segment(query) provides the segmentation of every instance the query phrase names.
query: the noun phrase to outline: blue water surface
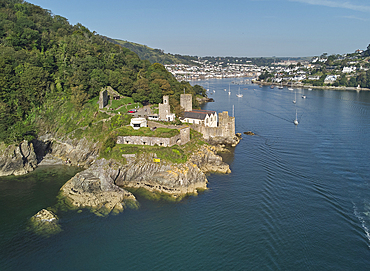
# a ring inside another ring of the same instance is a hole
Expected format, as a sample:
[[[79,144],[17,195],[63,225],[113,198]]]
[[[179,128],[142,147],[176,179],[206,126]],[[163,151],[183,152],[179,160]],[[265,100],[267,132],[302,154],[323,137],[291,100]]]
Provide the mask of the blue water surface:
[[[138,210],[127,210],[116,216],[98,217],[88,212],[61,212],[59,215],[63,232],[48,238],[38,236],[26,230],[28,219],[39,210],[55,204],[57,191],[75,172],[67,167],[42,169],[25,176],[0,178],[0,264],[1,270],[370,270],[370,175],[369,158],[370,148],[368,143],[370,132],[370,93],[345,91],[297,89],[293,90],[264,87],[244,83],[244,79],[213,79],[193,82],[209,89],[216,102],[207,104],[202,108],[221,112],[225,110],[236,116],[236,132],[253,131],[255,136],[244,135],[239,145],[222,156],[229,163],[232,173],[225,175],[214,174],[207,176],[209,189],[195,197],[189,197],[178,203],[149,201],[139,197],[140,206]],[[299,125],[294,125],[297,110]],[[239,87],[243,97],[238,99]],[[296,94],[298,103],[292,104]],[[227,95],[230,84],[231,95]]]

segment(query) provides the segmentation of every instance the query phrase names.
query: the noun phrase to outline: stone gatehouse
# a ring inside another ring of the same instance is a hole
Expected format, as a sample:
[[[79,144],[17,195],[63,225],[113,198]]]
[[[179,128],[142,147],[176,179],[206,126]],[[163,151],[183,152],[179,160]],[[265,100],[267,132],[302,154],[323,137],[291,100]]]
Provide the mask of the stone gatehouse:
[[[176,144],[179,145],[183,145],[190,141],[190,128],[188,127],[184,127],[180,129],[179,128],[180,134],[177,135],[170,138],[151,137],[139,136],[118,136],[117,139],[117,144],[125,144],[146,145],[153,146],[155,145],[167,147],[170,147]]]
[[[192,125],[192,129],[193,129],[203,134],[203,138],[207,140],[211,138],[216,137],[231,138],[235,136],[235,117],[233,117],[229,116],[227,111],[218,114],[218,118],[219,122],[217,127],[208,127],[201,124],[197,125]]]

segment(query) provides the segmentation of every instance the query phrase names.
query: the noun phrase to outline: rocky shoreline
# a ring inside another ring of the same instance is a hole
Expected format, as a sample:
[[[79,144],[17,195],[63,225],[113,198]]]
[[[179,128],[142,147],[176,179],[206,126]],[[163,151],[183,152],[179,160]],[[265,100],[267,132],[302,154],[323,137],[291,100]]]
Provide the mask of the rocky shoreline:
[[[207,182],[206,173],[219,173],[226,174],[231,172],[229,167],[216,152],[225,150],[221,141],[217,141],[218,146],[203,145],[189,157],[187,162],[179,164],[163,161],[159,163],[153,162],[153,155],[148,153],[132,155],[123,165],[113,160],[98,159],[99,147],[97,143],[88,142],[85,138],[80,140],[56,139],[49,134],[31,142],[23,141],[19,146],[1,146],[0,153],[0,176],[26,174],[32,171],[39,165],[68,165],[82,167],[86,169],[78,173],[63,185],[58,196],[60,202],[72,209],[88,208],[97,215],[102,216],[119,213],[129,206],[136,208],[139,204],[133,194],[125,189],[144,189],[153,193],[163,193],[176,200],[180,199],[189,194],[196,195],[200,190],[207,190]],[[59,230],[54,219],[45,219],[41,222],[36,219],[42,215],[38,213],[31,219],[34,229],[38,224],[42,228]],[[236,143],[233,138],[231,142],[225,141],[226,144],[232,142],[234,146],[240,141],[240,134]],[[46,226],[50,221],[50,225]]]

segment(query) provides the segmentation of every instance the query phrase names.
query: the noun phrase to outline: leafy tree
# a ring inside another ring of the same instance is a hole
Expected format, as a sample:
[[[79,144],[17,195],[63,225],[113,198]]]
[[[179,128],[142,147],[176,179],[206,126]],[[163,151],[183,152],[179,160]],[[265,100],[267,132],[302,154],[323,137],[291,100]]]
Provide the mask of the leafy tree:
[[[89,97],[87,92],[85,90],[84,92],[84,87],[81,83],[81,85],[75,86],[71,88],[72,92],[71,99],[71,101],[75,106],[79,111],[88,99]]]
[[[206,94],[206,89],[199,85],[195,85],[193,88],[196,95],[200,95],[204,97]]]

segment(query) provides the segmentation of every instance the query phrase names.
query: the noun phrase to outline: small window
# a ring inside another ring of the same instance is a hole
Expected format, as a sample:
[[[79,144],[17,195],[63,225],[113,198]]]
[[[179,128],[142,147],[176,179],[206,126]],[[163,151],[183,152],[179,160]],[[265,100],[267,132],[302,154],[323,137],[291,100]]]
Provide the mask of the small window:
[[[133,127],[139,127],[140,129],[140,124],[133,124]]]

